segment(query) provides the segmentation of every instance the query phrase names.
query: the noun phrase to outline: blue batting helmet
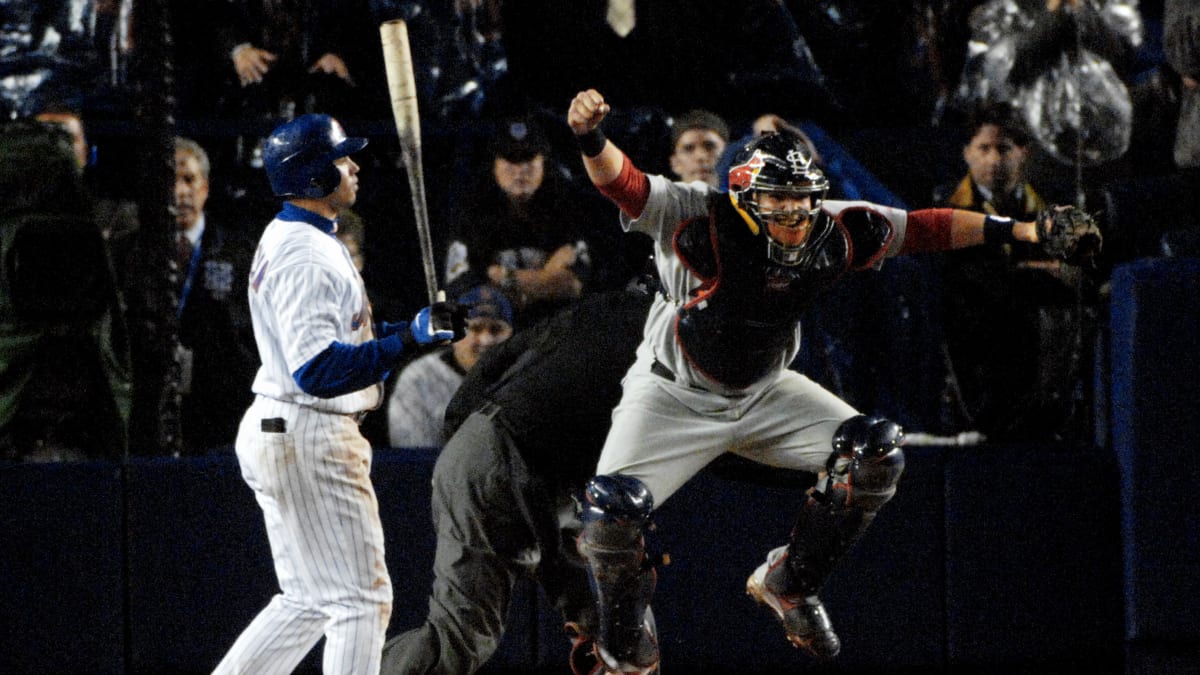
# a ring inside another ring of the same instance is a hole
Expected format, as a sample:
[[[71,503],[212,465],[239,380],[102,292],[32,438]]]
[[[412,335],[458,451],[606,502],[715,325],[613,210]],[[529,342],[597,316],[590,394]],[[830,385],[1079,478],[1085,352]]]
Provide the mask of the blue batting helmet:
[[[332,117],[322,114],[306,114],[276,128],[268,138],[263,151],[263,161],[274,195],[284,197],[321,198],[333,192],[340,182],[340,175],[332,162],[360,150],[367,145],[367,139],[347,136],[341,125]]]

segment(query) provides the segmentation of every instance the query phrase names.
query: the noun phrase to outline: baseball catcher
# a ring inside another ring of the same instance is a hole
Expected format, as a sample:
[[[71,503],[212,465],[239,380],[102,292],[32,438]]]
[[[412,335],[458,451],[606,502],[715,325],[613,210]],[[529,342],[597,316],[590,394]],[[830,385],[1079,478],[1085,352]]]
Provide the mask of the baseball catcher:
[[[574,97],[567,115],[592,183],[620,207],[622,229],[651,236],[661,285],[650,309],[635,362],[628,373],[595,474],[586,487],[578,549],[588,565],[598,617],[594,654],[610,673],[649,673],[658,666],[659,652],[647,612],[655,584],[655,568],[647,562],[642,535],[651,513],[705,465],[727,451],[763,464],[818,473],[818,486],[802,499],[789,541],[771,551],[747,580],[747,592],[782,621],[788,641],[820,658],[834,657],[841,646],[819,594],[826,578],[894,493],[904,467],[902,428],[885,418],[864,415],[789,366],[800,347],[799,317],[814,298],[850,273],[880,266],[886,257],[1009,241],[1032,241],[1069,260],[1082,260],[1098,251],[1102,238],[1087,214],[1061,206],[1030,223],[954,209],[902,210],[867,202],[825,200],[830,184],[801,139],[786,133],[757,136],[737,151],[729,171],[727,193],[700,183],[682,183],[642,172],[598,128],[609,108],[599,91],[586,90]]]

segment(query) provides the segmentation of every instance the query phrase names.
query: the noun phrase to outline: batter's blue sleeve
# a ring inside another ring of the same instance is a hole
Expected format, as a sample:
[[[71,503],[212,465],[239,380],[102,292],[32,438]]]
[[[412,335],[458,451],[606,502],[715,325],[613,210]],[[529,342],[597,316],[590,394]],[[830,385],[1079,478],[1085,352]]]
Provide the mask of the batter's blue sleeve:
[[[331,398],[363,389],[383,381],[404,351],[403,332],[396,332],[383,338],[370,341],[357,346],[347,345],[336,341],[299,368],[293,374],[293,379],[304,392],[320,398]]]
[[[380,321],[377,327],[376,334],[381,338],[390,336],[394,334],[398,334],[408,329],[410,325],[407,321],[394,322]]]

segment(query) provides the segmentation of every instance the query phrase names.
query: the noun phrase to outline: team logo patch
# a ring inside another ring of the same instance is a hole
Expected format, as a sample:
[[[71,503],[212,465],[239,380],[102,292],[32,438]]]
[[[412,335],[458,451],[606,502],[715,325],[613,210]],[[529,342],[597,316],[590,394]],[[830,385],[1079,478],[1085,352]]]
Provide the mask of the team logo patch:
[[[752,184],[754,179],[765,165],[765,161],[760,150],[755,150],[752,156],[745,162],[730,168],[728,182],[730,191],[739,192],[748,189]]]
[[[347,136],[342,126],[335,120],[331,120],[329,135],[330,141],[332,145],[336,146],[346,140]]]
[[[811,159],[798,149],[793,148],[787,152],[785,159],[789,164],[792,173],[803,176],[807,174],[811,165]]]
[[[263,277],[266,276],[266,268],[270,267],[271,261],[265,259],[258,266],[257,270],[252,271],[250,279],[250,287],[254,289],[254,292],[258,293],[258,287],[263,281]]]
[[[204,287],[215,300],[223,300],[229,296],[233,288],[234,273],[233,264],[227,261],[210,260],[205,262],[204,273]]]

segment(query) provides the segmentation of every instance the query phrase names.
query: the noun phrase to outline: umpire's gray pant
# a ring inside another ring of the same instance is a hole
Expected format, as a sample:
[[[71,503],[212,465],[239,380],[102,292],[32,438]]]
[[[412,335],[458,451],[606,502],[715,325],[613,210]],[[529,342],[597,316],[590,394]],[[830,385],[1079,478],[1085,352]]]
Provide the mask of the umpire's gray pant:
[[[469,416],[440,453],[433,472],[432,515],[437,536],[433,586],[425,623],[386,642],[381,672],[386,675],[467,674],[475,672],[492,656],[501,640],[515,582],[523,575],[532,575],[541,584],[551,602],[564,613],[564,619],[584,622],[592,603],[585,570],[574,551],[574,536],[578,530],[567,488],[555,488],[542,476],[531,475],[510,434],[497,419],[498,409],[488,407]],[[560,515],[573,514],[566,526],[560,524]],[[563,639],[564,660],[570,645]]]

